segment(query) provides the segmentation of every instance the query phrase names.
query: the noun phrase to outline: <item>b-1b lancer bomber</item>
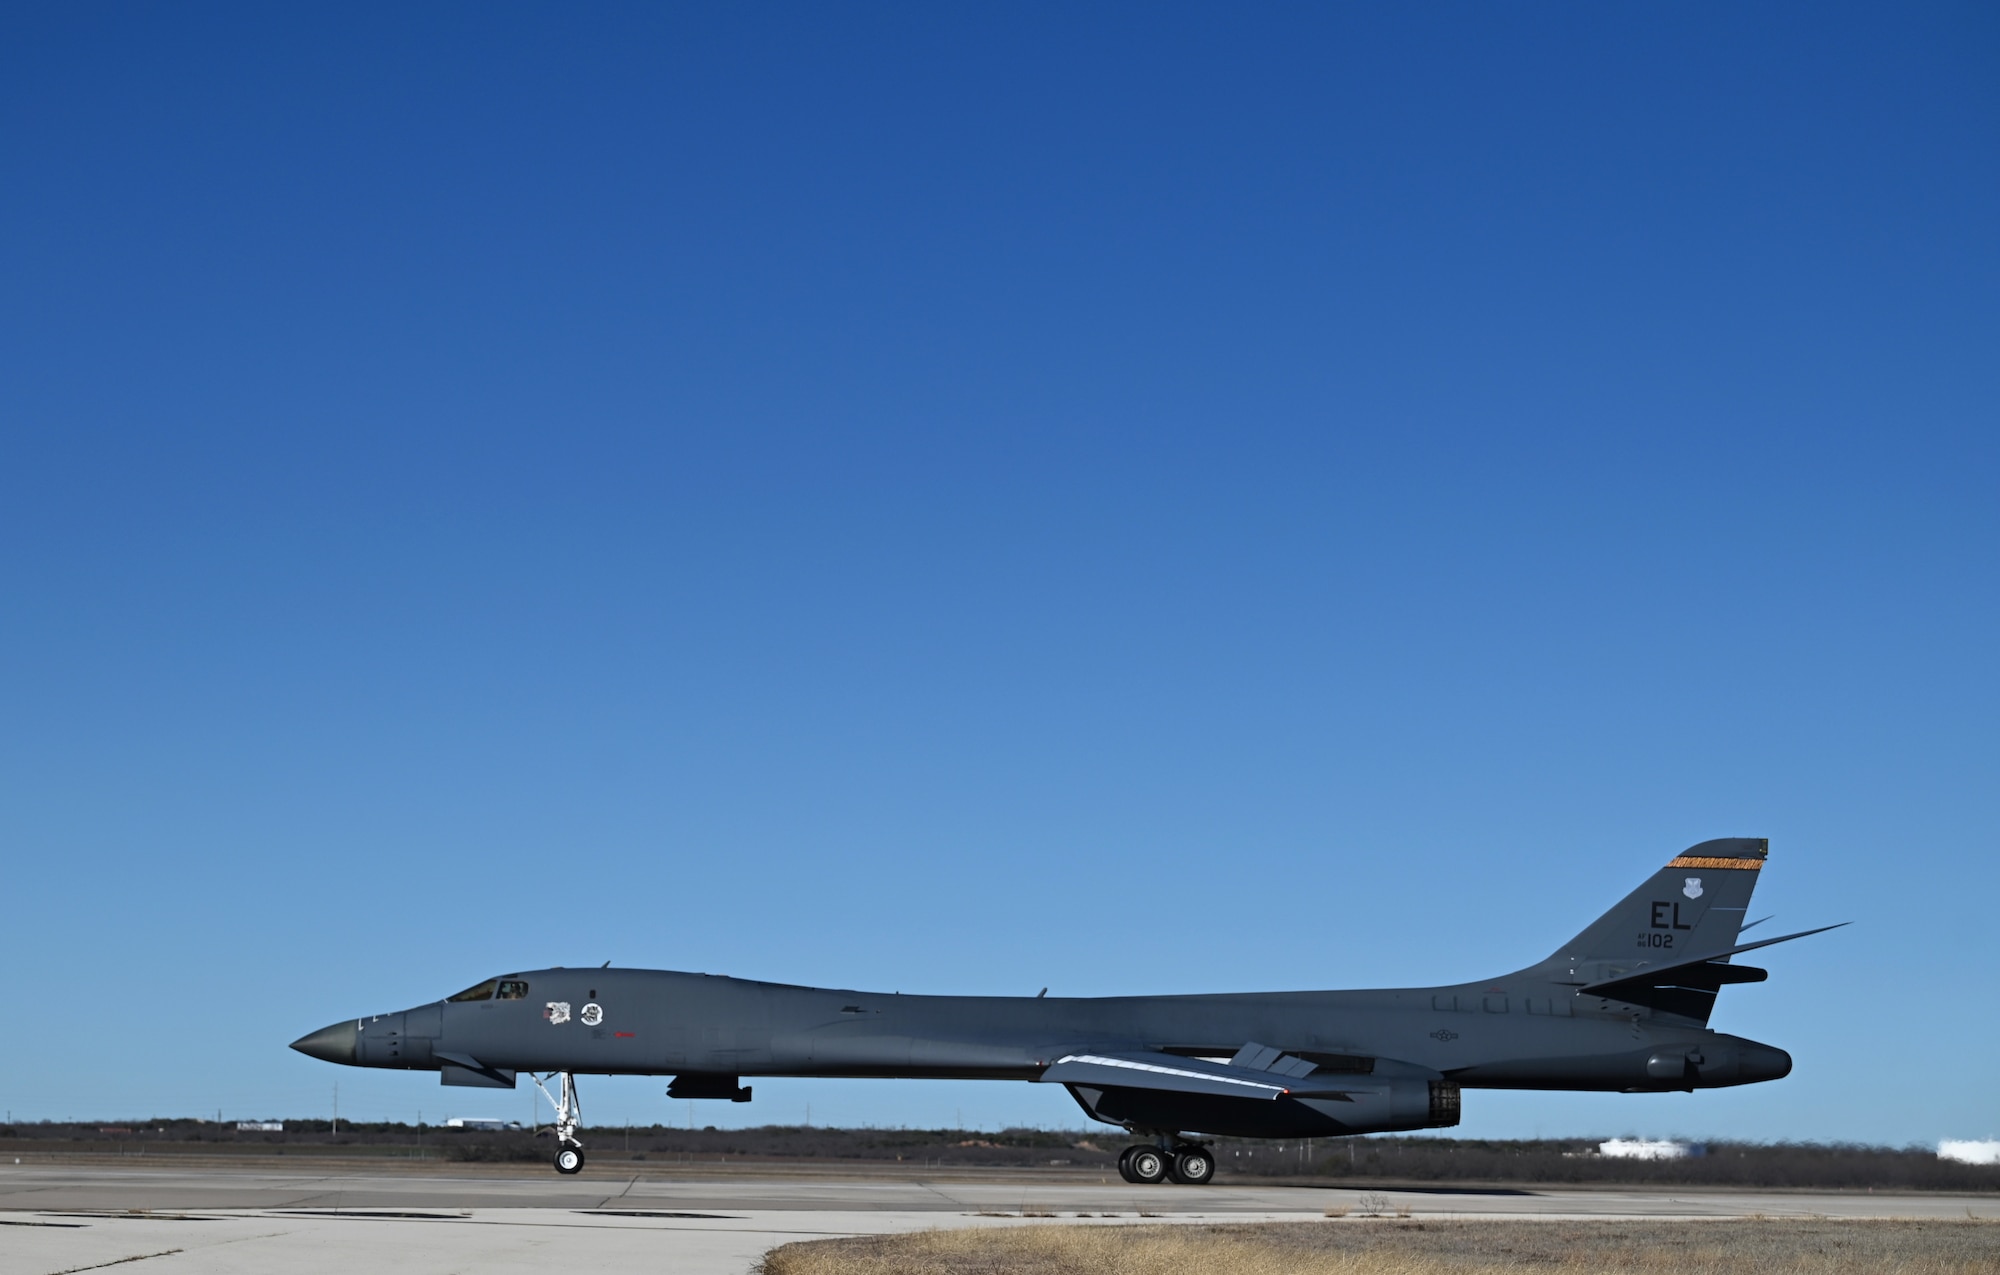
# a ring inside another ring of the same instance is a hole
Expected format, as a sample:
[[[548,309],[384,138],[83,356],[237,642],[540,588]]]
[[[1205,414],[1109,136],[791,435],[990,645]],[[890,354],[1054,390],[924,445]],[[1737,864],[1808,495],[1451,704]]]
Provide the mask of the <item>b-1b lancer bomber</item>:
[[[1732,957],[1837,926],[1744,942],[1746,910],[1769,847],[1765,839],[1727,838],[1694,845],[1546,959],[1499,977],[1455,985],[1405,989],[1089,998],[900,995],[787,985],[664,970],[555,968],[503,974],[428,1006],[332,1024],[293,1043],[294,1050],[341,1065],[438,1071],[444,1085],[511,1088],[525,1071],[555,1107],[556,1169],[573,1174],[584,1166],[575,1075],[672,1075],[669,1098],[751,1100],[745,1077],[1008,1079],[1064,1086],[1088,1115],[1142,1138],[1121,1155],[1120,1172],[1132,1183],[1209,1181],[1216,1161],[1196,1135],[1279,1139],[1453,1127],[1465,1088],[1655,1092],[1729,1086],[1783,1078],[1792,1066],[1784,1050],[1706,1028],[1719,988],[1768,976]]]

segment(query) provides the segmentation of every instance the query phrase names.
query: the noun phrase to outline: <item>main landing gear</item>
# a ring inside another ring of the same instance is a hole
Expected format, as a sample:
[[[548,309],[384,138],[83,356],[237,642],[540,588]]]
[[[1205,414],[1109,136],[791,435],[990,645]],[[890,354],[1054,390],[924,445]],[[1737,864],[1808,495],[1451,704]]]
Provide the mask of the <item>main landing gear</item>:
[[[552,1161],[557,1172],[570,1176],[580,1172],[585,1162],[583,1147],[575,1135],[580,1123],[580,1107],[573,1075],[567,1072],[552,1073],[551,1077],[559,1080],[558,1095],[552,1095],[544,1085],[542,1076],[533,1076],[536,1086],[557,1110],[553,1129],[559,1143]]]
[[[1121,1153],[1118,1164],[1120,1174],[1125,1181],[1136,1184],[1153,1184],[1170,1180],[1178,1184],[1203,1185],[1212,1180],[1216,1167],[1213,1155],[1207,1148],[1195,1143],[1176,1141],[1170,1146],[1164,1142],[1158,1146],[1143,1144],[1128,1147]]]

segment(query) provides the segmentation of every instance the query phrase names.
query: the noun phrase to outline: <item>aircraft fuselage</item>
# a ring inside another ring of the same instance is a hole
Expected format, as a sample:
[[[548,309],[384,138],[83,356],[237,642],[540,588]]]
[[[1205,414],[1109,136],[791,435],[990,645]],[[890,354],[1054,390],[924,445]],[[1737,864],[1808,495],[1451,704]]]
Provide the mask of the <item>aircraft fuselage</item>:
[[[347,1065],[438,1071],[443,1084],[513,1088],[519,1072],[560,1074],[558,1168],[581,1166],[573,1077],[578,1074],[673,1075],[670,1097],[751,1099],[744,1077],[794,1077],[1012,1080],[1062,1084],[1091,1117],[1159,1138],[1179,1180],[1201,1180],[1205,1154],[1185,1132],[1285,1138],[1454,1126],[1462,1088],[1684,1092],[1778,1079],[1792,1068],[1785,1051],[1706,1027],[1719,989],[1767,977],[1733,957],[1803,935],[1743,942],[1744,913],[1768,849],[1763,839],[1728,838],[1692,846],[1544,961],[1488,981],[1425,988],[1086,998],[915,995],[789,985],[666,970],[549,968],[504,975],[427,1006],[333,1024],[294,1043],[302,1053]]]

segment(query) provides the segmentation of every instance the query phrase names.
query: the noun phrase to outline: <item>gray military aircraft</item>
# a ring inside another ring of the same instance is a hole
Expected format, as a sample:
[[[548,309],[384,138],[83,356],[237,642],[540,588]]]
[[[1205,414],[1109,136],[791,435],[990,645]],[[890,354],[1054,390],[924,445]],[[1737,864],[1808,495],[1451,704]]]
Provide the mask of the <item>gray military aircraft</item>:
[[[1736,1085],[1783,1078],[1792,1066],[1784,1050],[1706,1028],[1719,988],[1767,979],[1767,971],[1731,962],[1735,955],[1837,926],[1743,943],[1746,909],[1769,848],[1766,839],[1729,838],[1694,845],[1545,960],[1494,978],[1456,985],[1407,989],[1092,998],[927,996],[804,987],[660,970],[547,968],[493,977],[436,1004],[329,1025],[291,1044],[316,1059],[356,1066],[438,1071],[444,1085],[511,1088],[525,1071],[555,1108],[556,1169],[575,1174],[584,1164],[576,1074],[672,1075],[669,1098],[751,1100],[743,1076],[994,1079],[1063,1084],[1088,1115],[1148,1140],[1126,1148],[1119,1165],[1127,1181],[1205,1183],[1215,1172],[1214,1156],[1192,1134],[1287,1139],[1455,1126],[1463,1088],[1660,1092]]]

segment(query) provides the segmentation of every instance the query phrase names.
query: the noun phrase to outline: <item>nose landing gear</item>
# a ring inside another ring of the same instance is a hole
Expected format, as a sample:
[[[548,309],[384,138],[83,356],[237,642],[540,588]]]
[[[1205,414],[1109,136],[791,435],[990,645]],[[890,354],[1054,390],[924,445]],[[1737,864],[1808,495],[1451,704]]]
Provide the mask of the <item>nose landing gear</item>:
[[[573,1075],[567,1072],[551,1073],[551,1078],[559,1079],[559,1096],[550,1094],[541,1076],[532,1076],[537,1088],[557,1110],[553,1130],[558,1140],[558,1147],[553,1158],[554,1168],[561,1174],[572,1175],[581,1171],[585,1162],[583,1147],[575,1135],[580,1123],[580,1107]]]

